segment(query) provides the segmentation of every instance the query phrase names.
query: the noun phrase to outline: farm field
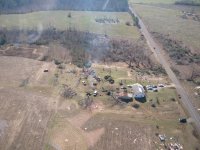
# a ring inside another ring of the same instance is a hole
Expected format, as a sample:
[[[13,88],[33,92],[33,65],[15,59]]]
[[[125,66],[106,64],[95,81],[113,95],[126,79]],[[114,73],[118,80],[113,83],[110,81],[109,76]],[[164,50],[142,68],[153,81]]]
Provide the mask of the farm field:
[[[170,62],[170,55],[156,55],[170,64],[161,66],[157,61],[155,51],[161,49],[150,41],[152,37],[148,38],[138,22],[137,15],[127,12],[128,6],[127,0],[78,0],[74,1],[68,0],[58,0],[53,4],[54,0],[45,0],[41,2],[31,1],[29,5],[26,0],[22,1],[13,0],[0,2],[0,26],[0,146],[1,150],[155,150],[172,149],[199,150],[200,144],[200,138],[195,118],[183,106],[184,94],[179,93],[179,82],[174,81],[168,73],[173,62]],[[200,16],[200,11],[198,7],[179,6],[174,4],[177,0],[128,0],[130,6],[135,9],[158,43],[161,44],[158,37],[163,35],[178,41],[182,41],[184,46],[188,46],[192,52],[199,53],[200,25],[198,18],[187,17],[188,11]],[[188,70],[193,64],[184,65],[181,69],[190,75]],[[194,109],[199,110],[199,101],[195,103]],[[197,60],[192,56],[187,59]],[[192,85],[190,91],[194,93]],[[185,14],[187,19],[182,18]]]
[[[155,6],[146,5],[134,4],[134,8],[147,26],[149,31],[153,32],[157,32],[162,34],[165,35],[169,35],[169,37],[176,40],[181,41],[187,46],[194,52],[199,53],[199,49],[200,45],[199,41],[200,37],[200,31],[199,33],[200,23],[197,21],[189,20],[181,18],[182,12],[182,11],[178,9],[174,9],[166,8]]]
[[[88,31],[99,34],[107,34],[108,36],[115,37],[121,37],[134,39],[138,39],[140,35],[138,29],[134,26],[128,26],[127,27],[126,22],[130,22],[132,25],[132,21],[133,22],[131,17],[128,13],[124,12],[99,12],[91,11],[93,12],[85,11],[42,11],[38,12],[34,12],[25,14],[16,14],[0,15],[0,23],[1,21],[0,27],[5,27],[8,29],[14,29],[12,28],[19,29],[38,29],[36,30],[41,31],[51,26],[52,26],[59,30],[65,30],[70,27],[72,28],[76,28],[76,30],[84,31]],[[97,19],[102,19],[104,18],[109,18],[115,20],[119,19],[119,23],[99,23],[94,20]],[[67,17],[69,13],[71,13],[71,17]]]
[[[134,3],[147,4],[173,4],[179,0],[129,0],[130,3]],[[200,0],[187,0],[189,1],[193,1],[197,3],[200,3]]]
[[[162,4],[160,3],[165,4],[171,4],[175,2],[177,0],[129,0],[129,3],[134,3],[147,4]]]

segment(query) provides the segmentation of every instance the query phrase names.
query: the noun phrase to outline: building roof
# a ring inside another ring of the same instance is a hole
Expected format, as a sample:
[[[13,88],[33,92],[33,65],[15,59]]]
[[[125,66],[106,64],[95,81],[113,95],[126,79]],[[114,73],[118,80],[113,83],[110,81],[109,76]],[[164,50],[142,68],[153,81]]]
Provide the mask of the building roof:
[[[145,91],[142,85],[138,83],[131,85],[134,95],[135,94],[143,93],[144,95]]]

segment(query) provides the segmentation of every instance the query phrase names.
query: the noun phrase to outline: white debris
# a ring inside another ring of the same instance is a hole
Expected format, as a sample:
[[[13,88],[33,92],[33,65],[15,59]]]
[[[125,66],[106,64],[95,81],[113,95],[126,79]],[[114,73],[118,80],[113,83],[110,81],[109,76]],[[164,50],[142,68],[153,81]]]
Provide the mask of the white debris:
[[[167,136],[163,135],[159,134],[158,136],[161,142],[165,141],[166,137]]]
[[[118,128],[115,128],[115,130],[118,130]]]
[[[87,128],[84,128],[84,130],[87,130]]]
[[[68,142],[70,140],[66,139],[65,138],[65,142]]]
[[[134,139],[133,143],[134,141],[134,145],[137,140],[137,139],[138,138]]]

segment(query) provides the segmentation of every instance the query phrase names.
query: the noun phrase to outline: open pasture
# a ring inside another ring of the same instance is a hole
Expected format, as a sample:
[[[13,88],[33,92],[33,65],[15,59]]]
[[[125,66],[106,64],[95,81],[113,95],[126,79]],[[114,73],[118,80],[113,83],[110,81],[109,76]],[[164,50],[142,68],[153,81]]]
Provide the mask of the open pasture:
[[[75,11],[41,11],[39,12],[35,12],[24,14],[16,14],[0,15],[0,23],[1,21],[0,27],[5,27],[8,29],[24,29],[22,30],[31,29],[35,29],[39,31],[37,32],[42,32],[42,30],[47,28],[50,27],[54,27],[59,30],[65,30],[68,28],[75,28],[78,30],[91,32],[99,34],[105,34],[112,37],[125,37],[133,39],[138,39],[140,35],[139,31],[138,30],[135,26],[127,26],[126,23],[127,22],[133,23],[131,16],[126,12],[103,12]],[[102,19],[104,20],[105,18],[112,21],[104,23],[96,22],[95,18],[96,19]],[[113,20],[118,20],[117,22],[113,23]],[[71,14],[71,17],[68,17],[69,13]]]

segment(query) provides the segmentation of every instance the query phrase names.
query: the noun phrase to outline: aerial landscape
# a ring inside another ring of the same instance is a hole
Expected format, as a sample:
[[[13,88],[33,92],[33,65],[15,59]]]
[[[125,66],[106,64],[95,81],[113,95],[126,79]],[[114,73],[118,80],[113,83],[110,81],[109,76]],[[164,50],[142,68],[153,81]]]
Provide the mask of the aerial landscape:
[[[0,150],[166,150],[200,150],[200,0],[41,0],[0,0]]]

